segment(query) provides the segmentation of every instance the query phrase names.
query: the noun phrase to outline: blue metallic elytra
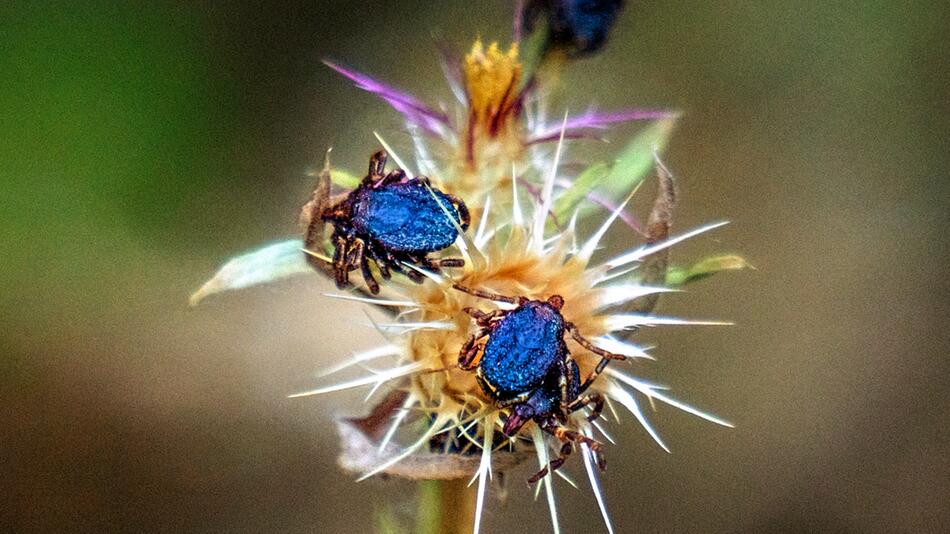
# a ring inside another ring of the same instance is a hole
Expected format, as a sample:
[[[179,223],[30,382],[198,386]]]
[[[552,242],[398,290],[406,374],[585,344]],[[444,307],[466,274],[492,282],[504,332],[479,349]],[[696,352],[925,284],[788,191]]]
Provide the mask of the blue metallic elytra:
[[[392,251],[412,253],[427,253],[442,250],[452,245],[458,237],[457,225],[461,225],[462,221],[449,196],[439,191],[430,191],[424,185],[411,182],[395,183],[379,189],[365,188],[360,189],[354,211],[352,223],[357,232],[368,235]],[[455,224],[446,217],[446,211],[455,217]]]
[[[560,295],[552,295],[546,300],[532,300],[525,297],[510,297],[469,288],[456,284],[455,289],[477,297],[517,305],[516,309],[485,312],[467,306],[463,311],[472,317],[479,328],[460,348],[458,365],[462,370],[476,370],[476,379],[483,392],[493,400],[497,407],[508,410],[502,433],[513,437],[528,421],[534,421],[542,430],[555,436],[563,442],[560,456],[551,462],[550,469],[556,470],[571,452],[575,443],[585,443],[595,452],[600,466],[604,466],[600,443],[565,426],[569,414],[591,405],[590,422],[599,417],[605,400],[599,393],[584,394],[610,360],[627,358],[625,356],[608,352],[595,346],[582,336],[574,324],[565,320],[561,313],[565,301]],[[579,368],[568,349],[564,339],[566,331],[583,348],[602,357],[591,373],[582,383]],[[535,482],[549,472],[546,466],[528,481]]]
[[[402,273],[417,283],[422,283],[423,275],[414,269],[404,270],[404,263],[438,272],[441,267],[460,267],[464,265],[463,260],[455,258],[432,260],[427,254],[448,248],[469,225],[471,216],[461,200],[430,187],[427,177],[410,178],[400,169],[384,174],[387,157],[381,150],[371,157],[368,173],[359,186],[348,194],[346,198],[322,212],[321,219],[334,225],[334,230],[331,239],[335,249],[332,263],[337,286],[342,289],[348,285],[349,272],[359,268],[370,292],[374,294],[379,293],[379,285],[369,267],[368,261],[373,260],[384,279],[390,279],[390,270]]]
[[[563,319],[558,311],[547,302],[530,301],[506,316],[492,332],[485,346],[479,366],[482,378],[494,388],[496,398],[507,399],[540,387],[549,369],[557,365],[563,354]]]

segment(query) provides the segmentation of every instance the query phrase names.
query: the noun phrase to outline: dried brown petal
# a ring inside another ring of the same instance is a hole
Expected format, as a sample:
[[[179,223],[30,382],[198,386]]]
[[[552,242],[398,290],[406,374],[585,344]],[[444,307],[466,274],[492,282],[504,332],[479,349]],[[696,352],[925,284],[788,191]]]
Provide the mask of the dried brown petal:
[[[668,238],[672,224],[673,213],[676,202],[676,189],[673,176],[657,158],[655,167],[658,179],[658,188],[656,197],[646,225],[647,243],[652,244],[662,241]],[[648,286],[661,286],[665,284],[669,260],[669,248],[664,248],[644,258],[640,268],[642,275],[641,284]],[[656,293],[634,300],[626,310],[643,314],[649,313],[655,308],[661,293]]]

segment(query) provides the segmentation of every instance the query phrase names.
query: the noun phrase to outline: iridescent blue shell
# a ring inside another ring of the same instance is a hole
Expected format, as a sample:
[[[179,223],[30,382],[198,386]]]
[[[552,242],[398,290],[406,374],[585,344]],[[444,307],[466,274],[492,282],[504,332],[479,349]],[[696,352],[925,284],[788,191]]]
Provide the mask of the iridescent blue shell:
[[[455,208],[447,196],[439,191],[433,189],[436,199],[423,184],[413,181],[390,184],[379,189],[365,188],[359,192],[354,208],[352,223],[357,232],[368,235],[391,251],[419,254],[442,250],[452,245],[458,237],[458,230],[446,215],[439,203],[460,223],[461,219]]]
[[[560,383],[560,373],[558,367],[553,366],[540,388],[536,390],[524,403],[532,409],[535,415],[557,413],[560,409],[561,398]],[[567,401],[569,402],[577,398],[579,394],[580,378],[578,365],[572,359],[568,364],[568,370],[569,374],[568,381]]]
[[[480,364],[483,378],[495,390],[495,394],[499,399],[509,398],[540,387],[562,354],[563,338],[563,319],[559,312],[547,302],[531,301],[505,316],[488,338]]]

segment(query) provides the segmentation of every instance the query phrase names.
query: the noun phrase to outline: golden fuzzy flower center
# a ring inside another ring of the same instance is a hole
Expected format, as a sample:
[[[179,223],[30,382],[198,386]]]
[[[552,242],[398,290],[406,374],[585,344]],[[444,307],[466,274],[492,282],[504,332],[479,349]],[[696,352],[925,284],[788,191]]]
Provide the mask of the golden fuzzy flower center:
[[[477,39],[470,53],[466,55],[463,66],[466,87],[468,94],[471,119],[479,126],[483,128],[488,135],[494,136],[504,127],[516,102],[522,71],[522,66],[518,59],[518,47],[517,43],[511,45],[507,52],[502,52],[497,43],[491,43],[486,50],[481,41]]]

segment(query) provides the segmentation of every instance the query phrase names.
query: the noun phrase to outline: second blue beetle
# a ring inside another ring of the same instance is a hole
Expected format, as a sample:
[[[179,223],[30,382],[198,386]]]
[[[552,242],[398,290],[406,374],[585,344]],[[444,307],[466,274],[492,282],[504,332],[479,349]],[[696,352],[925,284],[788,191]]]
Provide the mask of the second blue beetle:
[[[495,401],[497,407],[509,409],[503,429],[505,435],[514,436],[527,421],[534,421],[541,430],[553,435],[563,442],[560,456],[551,462],[550,471],[560,467],[572,451],[574,442],[587,444],[596,455],[602,470],[604,466],[600,443],[566,426],[568,415],[589,405],[594,406],[588,420],[599,418],[605,399],[598,393],[583,395],[611,359],[623,360],[625,356],[608,352],[595,346],[582,336],[574,324],[565,320],[561,313],[565,301],[560,295],[552,295],[546,300],[532,300],[525,297],[510,297],[469,288],[456,284],[456,289],[481,298],[517,305],[516,309],[485,312],[472,308],[464,308],[465,312],[473,317],[479,330],[472,334],[460,350],[459,367],[465,370],[475,370],[478,383],[485,394]],[[587,379],[581,382],[579,368],[570,353],[564,340],[565,333],[570,333],[573,339],[583,347],[602,358]],[[548,472],[550,468],[546,467],[528,480],[534,483]]]

